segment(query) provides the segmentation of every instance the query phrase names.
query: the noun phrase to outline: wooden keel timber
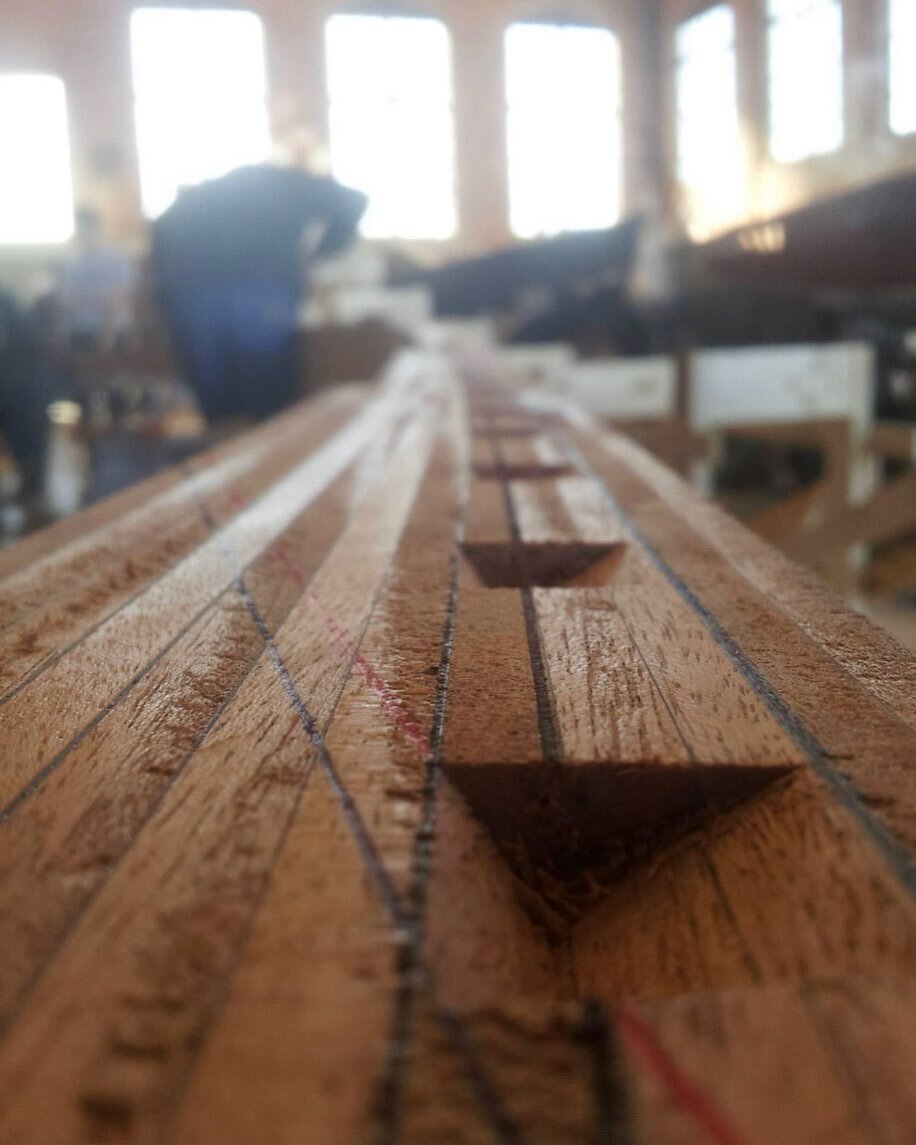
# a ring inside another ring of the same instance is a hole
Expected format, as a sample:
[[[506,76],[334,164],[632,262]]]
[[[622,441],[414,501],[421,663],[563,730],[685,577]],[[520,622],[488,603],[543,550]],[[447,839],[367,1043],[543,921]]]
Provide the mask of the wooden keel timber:
[[[381,386],[309,403],[271,424],[33,541],[0,561],[6,695],[0,698],[0,1031],[0,1140],[5,1145],[128,1143],[343,1145],[587,1145],[901,1145],[916,1138],[916,1087],[907,1064],[914,1051],[916,667],[909,656],[620,436],[594,429],[575,411],[503,387],[499,357],[476,348],[407,353]]]

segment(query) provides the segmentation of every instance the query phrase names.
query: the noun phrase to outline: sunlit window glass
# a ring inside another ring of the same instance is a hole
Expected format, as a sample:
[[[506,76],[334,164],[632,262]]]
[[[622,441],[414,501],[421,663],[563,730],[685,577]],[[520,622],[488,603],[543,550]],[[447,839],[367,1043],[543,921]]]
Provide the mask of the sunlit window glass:
[[[916,132],[916,0],[890,0],[890,124],[893,131],[899,134]]]
[[[677,31],[677,147],[679,180],[683,186],[699,190],[703,195],[728,200],[719,204],[733,211],[737,205],[734,201],[740,194],[741,165],[736,76],[735,25],[733,10],[729,5],[718,5],[681,24]]]
[[[220,9],[142,8],[134,12],[131,23],[132,60],[142,197],[145,214],[155,217],[171,204],[180,188],[222,175],[240,165],[264,160],[270,152],[262,23],[252,12]]]
[[[523,238],[605,227],[615,224],[620,214],[621,155],[619,50],[616,37],[607,29],[518,22],[507,29],[506,44],[510,221],[513,232]]]
[[[336,178],[367,193],[370,203],[362,225],[363,234],[371,238],[448,239],[456,232],[455,171],[451,48],[449,32],[441,21],[424,18],[342,15],[330,17],[326,26],[331,156]]]
[[[840,0],[769,0],[769,88],[770,148],[773,158],[781,162],[790,162],[837,149],[843,141],[843,67],[842,14]]]
[[[54,244],[67,241],[73,233],[73,193],[65,89],[59,78],[46,75],[15,74],[0,76],[0,154],[3,158],[3,173],[0,179],[0,244]]]

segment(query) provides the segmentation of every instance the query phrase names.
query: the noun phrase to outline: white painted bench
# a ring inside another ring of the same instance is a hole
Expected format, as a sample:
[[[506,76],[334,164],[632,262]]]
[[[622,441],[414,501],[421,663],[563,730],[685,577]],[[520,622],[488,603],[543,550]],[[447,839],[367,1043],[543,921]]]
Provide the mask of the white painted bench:
[[[635,359],[617,358],[587,360],[576,364],[571,372],[566,393],[579,405],[596,416],[616,421],[641,421],[674,418],[677,413],[677,392],[678,372],[676,359],[669,357],[648,357]]]
[[[755,529],[789,550],[801,537],[826,532],[833,517],[851,507],[867,502],[876,492],[876,463],[869,447],[874,421],[875,358],[873,348],[864,342],[830,344],[707,350],[692,354],[689,360],[688,416],[693,431],[706,436],[710,448],[694,474],[700,485],[710,491],[720,440],[725,433],[740,433],[788,443],[819,445],[825,453],[825,473],[819,482],[749,522]],[[847,563],[860,568],[867,555],[862,548],[849,552]]]

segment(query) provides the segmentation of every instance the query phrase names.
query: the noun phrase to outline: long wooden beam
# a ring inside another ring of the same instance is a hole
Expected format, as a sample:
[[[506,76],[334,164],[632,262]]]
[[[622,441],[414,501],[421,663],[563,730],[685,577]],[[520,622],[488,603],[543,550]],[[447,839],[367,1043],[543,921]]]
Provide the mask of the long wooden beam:
[[[916,660],[622,436],[598,430],[574,410],[504,387],[498,354],[478,349],[407,353],[381,386],[328,395],[5,556],[0,591],[3,655],[0,701],[0,1140],[6,1145],[165,1141],[173,1145],[523,1143],[742,1145],[908,1142],[916,1138],[914,958],[916,954]]]

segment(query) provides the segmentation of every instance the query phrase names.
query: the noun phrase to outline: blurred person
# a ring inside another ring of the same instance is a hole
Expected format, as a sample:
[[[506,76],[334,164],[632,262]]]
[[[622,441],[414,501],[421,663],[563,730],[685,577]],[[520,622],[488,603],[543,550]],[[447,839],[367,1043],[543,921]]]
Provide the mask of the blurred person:
[[[17,467],[20,479],[19,498],[33,508],[42,497],[49,437],[49,423],[47,413],[49,389],[41,358],[27,317],[12,295],[0,290],[0,431]]]
[[[74,247],[72,255],[63,268],[58,286],[58,301],[63,339],[73,349],[109,349],[128,341],[133,327],[133,295],[136,278],[135,264],[127,254],[105,241],[98,213],[83,206],[76,211]]]
[[[187,378],[208,420],[237,417],[267,417],[295,401],[299,393],[298,361],[299,315],[306,294],[308,263],[340,252],[352,241],[369,200],[362,194],[331,179],[289,166],[243,166],[224,176],[183,191],[152,227],[152,268],[158,295]]]

